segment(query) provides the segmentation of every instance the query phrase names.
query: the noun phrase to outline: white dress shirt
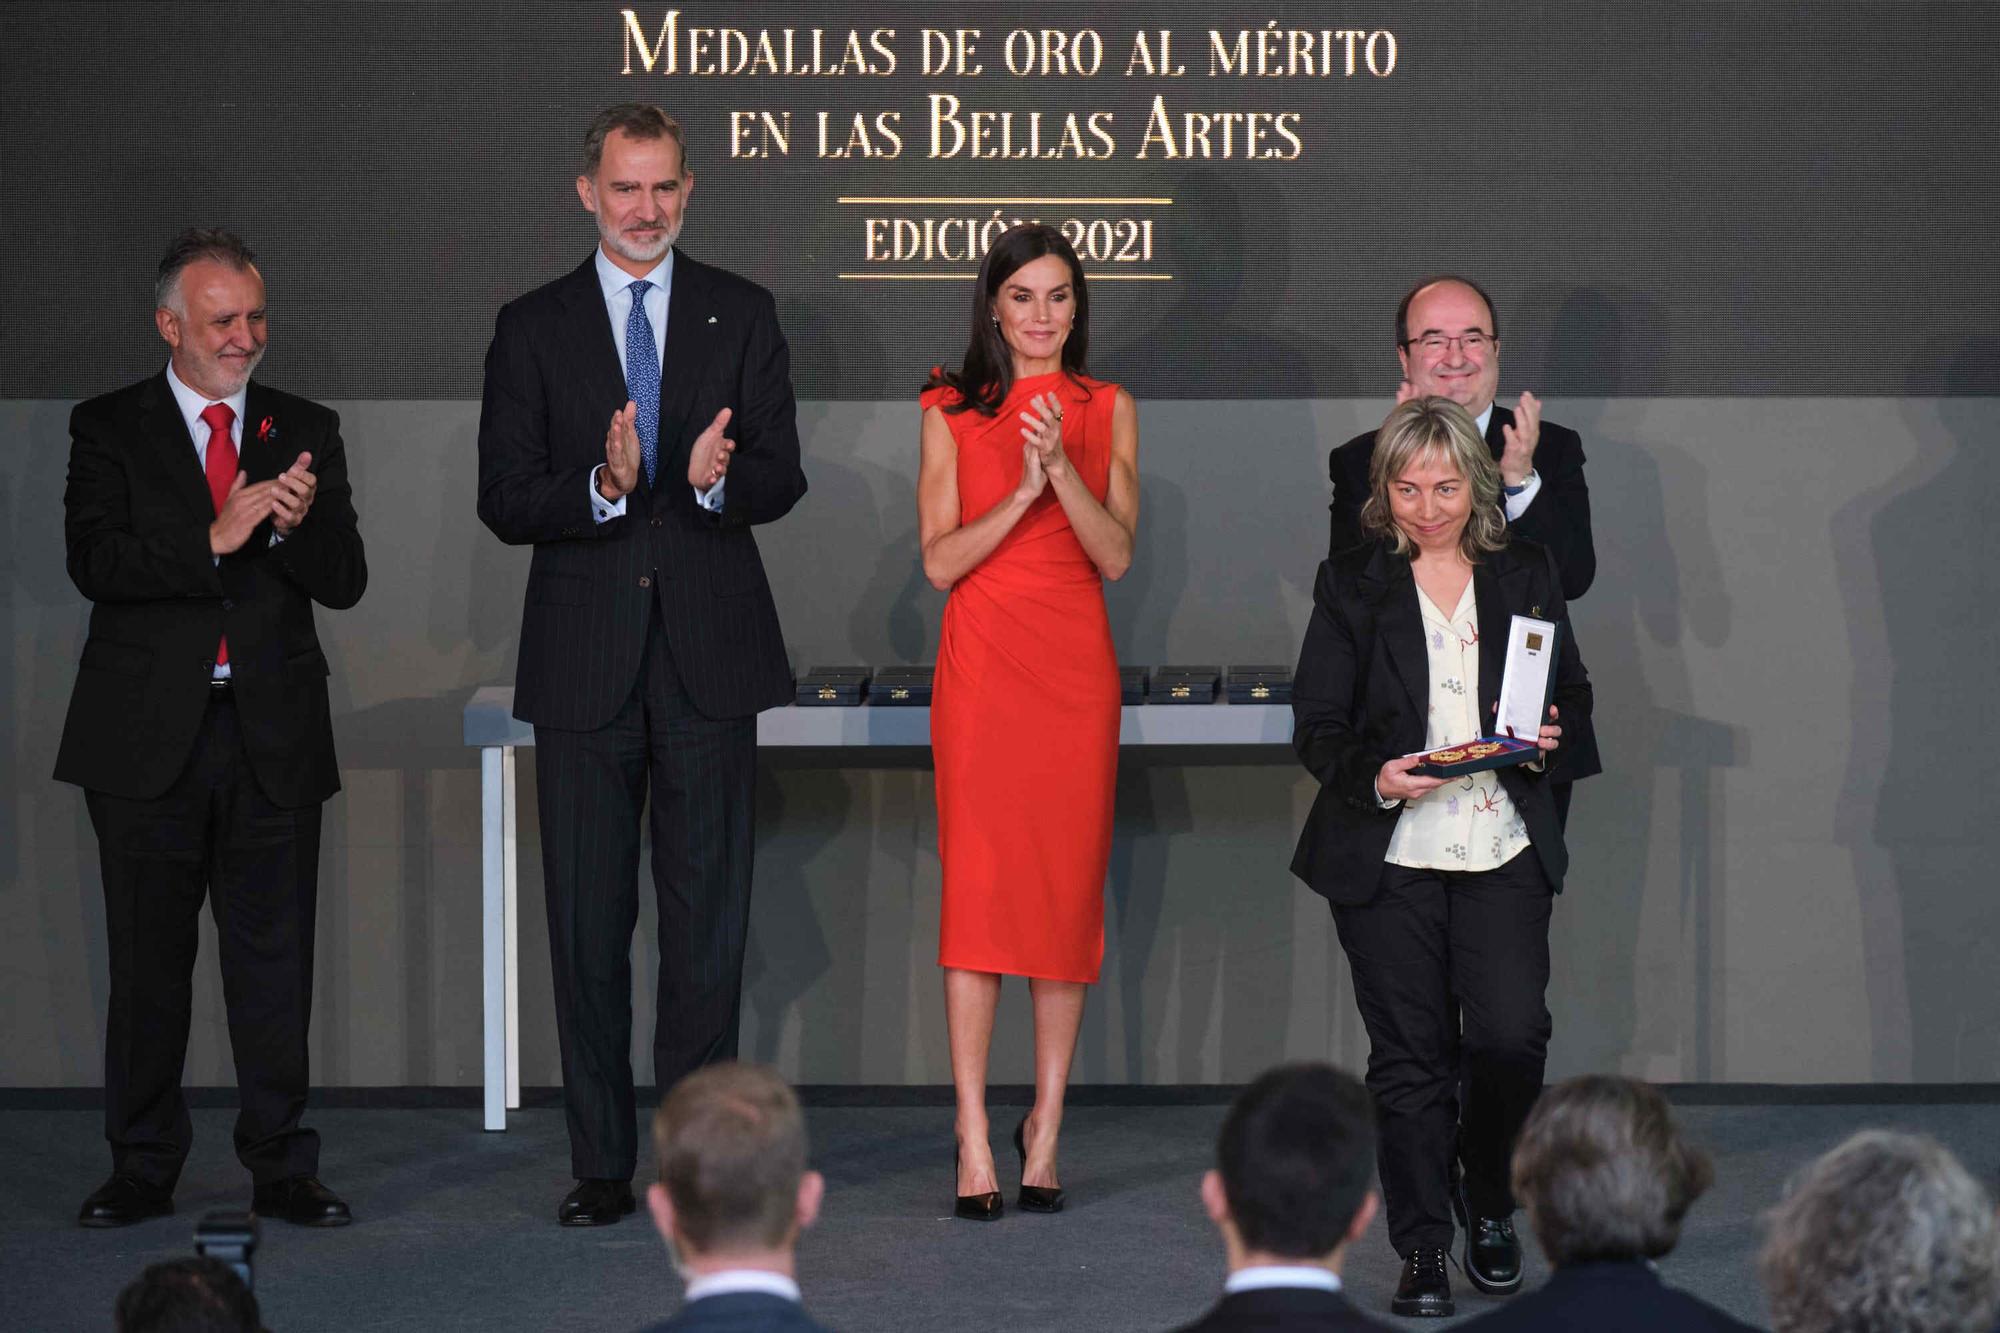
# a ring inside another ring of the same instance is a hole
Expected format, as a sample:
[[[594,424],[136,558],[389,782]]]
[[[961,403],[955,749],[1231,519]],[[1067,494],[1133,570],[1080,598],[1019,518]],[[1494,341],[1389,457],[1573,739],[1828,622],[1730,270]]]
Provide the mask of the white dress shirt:
[[[801,1291],[795,1280],[782,1274],[765,1270],[731,1269],[694,1277],[687,1284],[683,1300],[690,1302],[713,1296],[754,1292],[778,1296],[797,1303],[801,1301]]]
[[[168,385],[194,444],[199,469],[206,475],[206,456],[211,432],[208,423],[202,420],[202,413],[219,401],[231,409],[233,416],[230,428],[232,443],[236,446],[240,465],[244,420],[247,401],[247,385],[226,399],[209,399],[186,384],[176,373],[170,360],[166,373]],[[232,672],[229,663],[217,663],[212,674],[214,679],[225,680],[231,678]],[[212,563],[219,564],[219,557],[212,555]],[[273,531],[273,544],[279,539]]]
[[[632,305],[631,283],[639,280],[611,262],[600,245],[594,252],[595,265],[606,305],[621,372],[626,364],[627,327]],[[645,314],[652,331],[655,349],[663,357],[671,287],[674,251],[670,246],[660,263],[643,277],[653,285],[645,292]],[[614,502],[606,501],[598,486],[601,464],[591,472],[589,489],[594,519],[600,523],[625,514],[625,496]],[[704,508],[719,513],[723,503],[726,478],[705,492],[694,487],[695,500]],[[661,395],[664,399],[665,375],[663,366]]]
[[[1249,1266],[1231,1273],[1225,1284],[1225,1292],[1229,1294],[1275,1288],[1306,1288],[1337,1292],[1342,1291],[1342,1282],[1339,1275],[1317,1265]]]

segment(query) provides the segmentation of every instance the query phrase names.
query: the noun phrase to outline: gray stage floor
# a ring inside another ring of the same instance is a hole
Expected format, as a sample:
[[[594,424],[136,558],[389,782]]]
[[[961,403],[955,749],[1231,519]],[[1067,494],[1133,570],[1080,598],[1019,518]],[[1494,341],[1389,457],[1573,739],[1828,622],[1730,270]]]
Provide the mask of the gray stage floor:
[[[811,1309],[838,1330],[1160,1330],[1196,1316],[1217,1294],[1222,1254],[1195,1197],[1222,1106],[1078,1107],[1069,1112],[1063,1173],[1072,1206],[1057,1217],[1010,1214],[996,1225],[950,1219],[949,1109],[899,1106],[809,1108],[815,1163],[830,1180],[824,1218],[801,1247],[801,1277]],[[269,1224],[257,1263],[258,1294],[273,1333],[325,1330],[635,1328],[675,1308],[680,1286],[642,1213],[611,1229],[561,1230],[552,1216],[568,1182],[561,1112],[548,1108],[516,1113],[506,1134],[481,1133],[475,1110],[335,1109],[312,1114],[326,1142],[323,1176],[354,1205],[357,1225],[325,1233]],[[196,1112],[197,1144],[177,1197],[178,1215],[120,1231],[86,1232],[74,1226],[74,1208],[106,1172],[96,1113],[71,1110],[0,1111],[0,1326],[16,1330],[108,1329],[116,1291],[148,1262],[188,1252],[195,1219],[206,1209],[247,1206],[247,1183],[229,1150],[231,1112]],[[1766,1323],[1753,1273],[1758,1217],[1793,1168],[1859,1127],[1889,1125],[1935,1134],[1990,1184],[2000,1172],[2000,1107],[1991,1104],[1683,1106],[1686,1125],[1718,1157],[1718,1187],[1697,1206],[1667,1277],[1753,1322]],[[1397,1270],[1378,1224],[1349,1260],[1348,1285],[1365,1307],[1384,1310]],[[995,1141],[1002,1151],[1018,1110],[996,1110]],[[1462,1317],[1491,1307],[1457,1280]],[[1531,1284],[1544,1275],[1531,1245]]]

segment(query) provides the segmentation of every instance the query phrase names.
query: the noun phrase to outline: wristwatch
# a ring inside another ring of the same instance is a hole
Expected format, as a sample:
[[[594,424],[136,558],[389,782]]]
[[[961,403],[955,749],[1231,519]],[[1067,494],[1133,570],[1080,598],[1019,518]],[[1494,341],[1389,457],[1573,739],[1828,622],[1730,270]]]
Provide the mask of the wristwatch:
[[[1518,486],[1508,486],[1503,482],[1503,493],[1509,497],[1517,496],[1523,493],[1528,489],[1529,485],[1536,477],[1536,472],[1532,468],[1526,479]]]

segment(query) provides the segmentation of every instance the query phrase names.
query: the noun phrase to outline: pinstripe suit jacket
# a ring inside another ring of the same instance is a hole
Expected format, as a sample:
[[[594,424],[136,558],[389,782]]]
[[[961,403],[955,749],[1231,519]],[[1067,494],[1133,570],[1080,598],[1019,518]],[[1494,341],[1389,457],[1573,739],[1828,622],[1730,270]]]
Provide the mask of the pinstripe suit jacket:
[[[658,486],[641,481],[620,518],[594,523],[588,492],[591,470],[603,461],[608,422],[629,398],[593,260],[502,308],[487,358],[479,440],[479,516],[504,543],[533,545],[516,678],[515,714],[525,722],[567,730],[591,730],[606,724],[629,697],[639,672],[653,604],[657,601],[680,678],[698,711],[712,718],[742,717],[790,700],[793,684],[772,595],[750,526],[783,517],[804,493],[787,346],[768,290],[678,252],[675,259],[663,352]],[[724,406],[733,410],[728,433],[736,442],[719,515],[702,509],[685,479],[693,441]]]

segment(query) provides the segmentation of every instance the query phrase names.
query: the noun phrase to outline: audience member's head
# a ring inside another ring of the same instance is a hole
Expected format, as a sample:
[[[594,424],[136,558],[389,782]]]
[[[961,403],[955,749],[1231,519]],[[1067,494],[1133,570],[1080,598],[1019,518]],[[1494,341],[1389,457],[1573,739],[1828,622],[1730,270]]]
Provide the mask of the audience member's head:
[[[1987,1333],[2000,1315],[2000,1236],[1991,1199],[1948,1150],[1926,1137],[1870,1130],[1860,1133],[1805,1167],[1788,1185],[1784,1198],[1768,1216],[1769,1234],[1759,1262],[1777,1333]]]
[[[793,1092],[774,1072],[759,1066],[725,1062],[689,1074],[669,1091],[654,1119],[653,1130],[660,1177],[647,1193],[654,1222],[685,1268],[693,1270],[740,1267],[765,1268],[790,1273],[797,1236],[816,1219],[825,1184],[820,1174],[806,1169],[807,1145],[802,1111]]]
[[[255,1297],[233,1268],[211,1257],[189,1257],[152,1264],[120,1293],[115,1309],[116,1333],[258,1333],[262,1321]]]
[[[1678,1243],[1683,1216],[1713,1180],[1708,1157],[1682,1138],[1663,1095],[1646,1083],[1618,1076],[1593,1075],[1571,1079],[1544,1090],[1523,1127],[1512,1160],[1512,1189],[1526,1210],[1531,1227],[1551,1265],[1559,1268],[1589,1262],[1646,1260],[1666,1255]]]
[[[1364,1232],[1377,1206],[1372,1188],[1376,1143],[1372,1103],[1362,1083],[1325,1064],[1283,1065],[1264,1074],[1240,1093],[1225,1118],[1218,1139],[1218,1169],[1206,1173],[1200,1189],[1208,1215],[1225,1237],[1231,1270],[1259,1264],[1308,1262],[1336,1267],[1347,1244]]]

